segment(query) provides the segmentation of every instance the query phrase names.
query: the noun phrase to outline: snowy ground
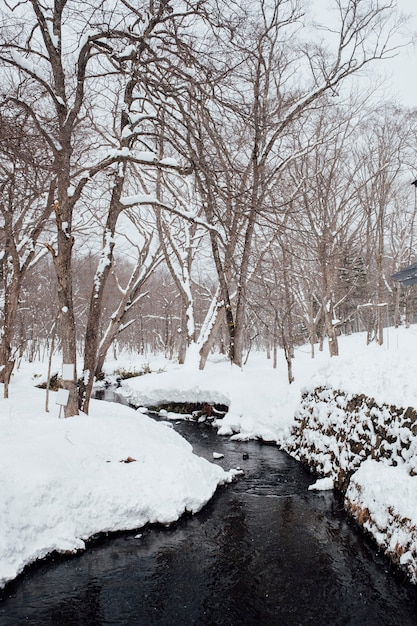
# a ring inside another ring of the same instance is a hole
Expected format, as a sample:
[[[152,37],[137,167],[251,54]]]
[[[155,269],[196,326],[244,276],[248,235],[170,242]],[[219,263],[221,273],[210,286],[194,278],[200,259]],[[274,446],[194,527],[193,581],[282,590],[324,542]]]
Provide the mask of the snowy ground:
[[[0,400],[0,587],[13,578],[29,563],[53,551],[72,551],[83,548],[85,540],[99,532],[138,528],[149,522],[170,523],[186,511],[196,512],[210,499],[219,484],[230,481],[233,474],[194,455],[190,446],[170,428],[152,420],[142,413],[119,405],[92,401],[90,415],[59,420],[59,410],[52,392],[49,413],[44,412],[45,392],[33,387],[46,374],[46,363],[21,364],[13,376],[9,400]],[[221,434],[241,439],[257,438],[282,443],[288,435],[302,388],[325,383],[349,392],[366,393],[381,402],[417,407],[417,390],[414,367],[417,350],[417,327],[387,330],[384,347],[366,346],[363,334],[340,340],[340,357],[330,360],[326,351],[311,359],[308,348],[298,349],[294,363],[295,383],[288,385],[285,360],[281,357],[276,371],[263,354],[252,354],[242,371],[219,357],[212,359],[203,372],[151,357],[126,358],[107,363],[107,372],[122,367],[139,371],[145,362],[156,372],[126,381],[123,393],[137,404],[157,404],[163,401],[212,401],[229,404],[229,413],[217,425]],[[373,488],[369,490],[372,507],[385,510],[390,493],[384,472],[377,473],[370,463],[369,469],[361,468],[360,482],[365,486],[372,481]],[[395,484],[395,505],[400,515],[402,506],[408,517],[413,510],[417,519],[417,477],[412,477],[401,494],[402,480],[389,479]],[[374,488],[379,479],[381,488]],[[136,460],[126,463],[129,457]]]

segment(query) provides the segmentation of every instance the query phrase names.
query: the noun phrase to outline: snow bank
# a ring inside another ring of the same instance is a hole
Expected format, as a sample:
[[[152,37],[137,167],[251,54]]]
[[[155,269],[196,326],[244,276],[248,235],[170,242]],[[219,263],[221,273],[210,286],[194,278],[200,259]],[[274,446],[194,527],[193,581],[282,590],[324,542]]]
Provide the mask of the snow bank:
[[[230,408],[223,419],[219,419],[215,422],[219,435],[232,436],[239,440],[260,439],[270,442],[281,443],[288,433],[300,395],[299,385],[290,386],[287,382],[284,361],[278,369],[273,369],[271,362],[262,354],[254,354],[243,369],[231,365],[227,359],[218,359],[208,363],[205,370],[199,371],[170,363],[167,371],[140,376],[123,381],[121,387],[117,391],[130,403],[139,407],[158,406],[175,402],[223,404]]]
[[[27,387],[26,393],[9,400],[0,400],[0,565],[0,586],[16,577],[26,565],[54,551],[73,552],[84,548],[86,540],[98,533],[139,528],[148,523],[170,524],[187,511],[194,513],[201,509],[212,496],[218,485],[230,481],[234,474],[193,454],[191,446],[173,430],[123,406],[95,401],[91,404],[91,415],[58,420],[56,409],[50,415],[43,411],[44,392]]]
[[[417,583],[417,476],[410,476],[405,466],[391,466],[370,459],[365,461],[353,476],[346,493],[346,508],[363,528],[370,533],[381,548],[390,559],[407,572],[412,582]]]
[[[376,460],[383,459],[394,465],[405,464],[410,473],[417,474],[417,411],[410,407],[405,409],[386,404],[378,405],[374,399],[361,394],[355,395],[326,387],[319,387],[304,393],[295,417],[295,421],[291,435],[285,442],[284,447],[292,456],[306,464],[316,472],[332,479],[334,486],[342,491],[346,490],[351,476],[367,457],[371,457]]]
[[[415,362],[417,345],[417,326],[409,328],[386,329],[386,336],[384,345],[380,346],[374,343],[366,346],[364,335],[341,338],[340,347],[340,357],[329,359],[313,372],[311,377],[307,384],[308,389],[315,387],[328,385],[334,389],[339,389],[349,394],[362,394],[374,399],[377,403],[394,405],[398,407],[417,406],[417,386],[415,382],[415,372],[413,366]],[[352,344],[349,348],[349,339],[352,339]],[[362,342],[357,341],[361,338]]]
[[[337,488],[345,491],[345,507],[363,528],[372,535],[376,542],[390,559],[405,571],[413,582],[417,582],[417,412],[412,408],[403,409],[390,405],[378,405],[374,400],[362,395],[357,396],[326,388],[317,388],[305,394],[296,418],[294,429],[285,446],[292,456],[302,461],[324,478],[318,480],[311,488],[316,489]]]
[[[217,420],[218,433],[242,440],[256,438],[275,442],[309,465],[322,477],[310,488],[318,490],[349,487],[349,497],[358,510],[373,510],[372,480],[380,489],[377,519],[382,520],[381,511],[385,510],[384,523],[366,525],[381,546],[392,546],[393,537],[402,536],[398,550],[387,549],[387,554],[407,570],[413,580],[414,554],[414,530],[417,524],[415,477],[411,474],[417,473],[417,428],[415,417],[417,406],[417,389],[414,364],[417,350],[417,327],[384,330],[384,346],[367,345],[364,333],[340,338],[340,357],[330,359],[327,352],[316,352],[316,359],[311,359],[308,347],[297,349],[294,363],[295,383],[288,385],[283,356],[278,360],[278,369],[272,370],[271,362],[252,354],[242,372],[226,363],[209,364],[198,384],[189,374],[177,375],[172,383],[172,369],[158,383],[158,397],[165,397],[161,390],[165,383],[172,388],[181,389],[181,397],[186,399],[190,384],[197,385],[200,391],[199,401],[209,400],[208,390],[221,390],[229,399],[229,411],[223,420]],[[132,385],[140,396],[150,381],[137,379]],[[365,459],[373,456],[380,459],[373,474],[366,470],[371,462]],[[381,471],[385,471],[396,488],[387,490]],[[302,434],[293,432],[295,422],[303,423]],[[360,500],[352,498],[355,485],[360,487]],[[397,465],[383,470],[386,457]],[[377,482],[375,476],[380,468],[382,484]],[[408,501],[410,505],[405,516],[403,504]]]
[[[44,378],[46,366],[38,363],[16,371],[10,386],[10,399],[0,401],[0,586],[15,577],[25,565],[53,551],[72,551],[84,548],[86,539],[101,532],[139,528],[149,522],[170,523],[186,511],[198,511],[210,498],[219,484],[231,480],[234,472],[225,473],[221,468],[194,455],[189,445],[171,429],[121,405],[91,401],[91,415],[59,420],[52,393],[50,414],[43,412],[44,392],[34,388],[33,371]],[[379,405],[417,408],[417,389],[413,364],[417,350],[417,327],[387,330],[384,346],[366,346],[363,333],[340,339],[341,357],[330,359],[326,350],[311,359],[308,347],[297,349],[294,364],[295,383],[288,385],[285,358],[280,356],[276,370],[263,354],[252,354],[243,369],[233,367],[223,358],[211,359],[203,373],[162,359],[152,360],[149,364],[152,370],[167,370],[159,374],[149,374],[125,381],[122,388],[126,397],[138,405],[155,405],[168,401],[216,403],[229,405],[229,413],[216,423],[219,433],[241,439],[257,438],[283,444],[288,439],[300,401],[302,389],[313,390],[318,387],[342,391],[344,396],[365,394]],[[380,545],[401,545],[400,563],[413,563],[415,552],[414,530],[417,525],[416,478],[410,475],[410,469],[416,468],[417,450],[410,437],[408,447],[403,445],[397,467],[363,460],[366,456],[357,451],[361,461],[350,482],[349,501],[360,510],[369,510],[369,531],[375,533]],[[310,434],[324,461],[323,469],[337,439],[323,432]],[[330,429],[342,424],[345,414],[343,399],[329,410],[323,404],[321,409]],[[129,356],[127,360],[106,364],[107,373],[122,367],[140,370],[147,358]],[[354,430],[357,445],[366,439],[359,419]],[[395,526],[398,517],[405,538],[397,542]],[[403,425],[397,424],[396,441],[404,439]],[[334,483],[327,479],[316,484],[316,489],[324,489]],[[341,460],[351,463],[345,451],[339,447]]]

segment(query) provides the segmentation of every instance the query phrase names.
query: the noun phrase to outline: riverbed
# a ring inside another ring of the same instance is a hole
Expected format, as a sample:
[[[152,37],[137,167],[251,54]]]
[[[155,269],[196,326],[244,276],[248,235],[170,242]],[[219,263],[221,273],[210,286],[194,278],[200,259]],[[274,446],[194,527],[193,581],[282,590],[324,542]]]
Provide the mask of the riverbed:
[[[209,504],[198,515],[185,517],[170,527],[150,526],[135,532],[100,539],[89,545],[85,553],[71,558],[55,557],[31,567],[0,595],[0,625],[42,624],[95,626],[114,625],[237,625],[365,625],[409,626],[417,624],[417,590],[378,553],[374,543],[361,533],[344,512],[342,498],[332,492],[314,492],[307,489],[316,480],[300,464],[275,447],[255,442],[242,443],[219,437],[209,425],[180,421],[174,427],[192,443],[195,452],[213,461],[213,453],[224,454],[224,458],[214,461],[227,469],[240,466],[245,473],[237,482],[221,488]]]

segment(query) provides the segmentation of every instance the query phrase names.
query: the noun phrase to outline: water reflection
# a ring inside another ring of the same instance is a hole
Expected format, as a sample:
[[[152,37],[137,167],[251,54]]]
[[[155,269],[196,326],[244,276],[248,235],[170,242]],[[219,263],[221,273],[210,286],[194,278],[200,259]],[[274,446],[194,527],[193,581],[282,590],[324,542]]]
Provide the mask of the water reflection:
[[[220,462],[226,468],[241,465],[245,472],[245,478],[220,490],[211,503],[197,516],[188,516],[170,528],[147,528],[136,534],[126,534],[90,547],[84,555],[68,560],[50,561],[30,570],[7,590],[0,605],[0,625],[33,624],[79,624],[85,626],[152,624],[160,626],[189,625],[313,625],[391,626],[416,624],[416,589],[388,570],[387,562],[375,550],[373,544],[359,534],[344,513],[341,499],[328,492],[316,493],[306,490],[313,479],[301,466],[277,449],[254,442],[245,444],[218,438],[213,430],[193,424],[179,424],[178,428],[190,439],[196,451],[212,460],[213,450],[226,455]],[[244,452],[250,455],[247,460],[242,458]]]

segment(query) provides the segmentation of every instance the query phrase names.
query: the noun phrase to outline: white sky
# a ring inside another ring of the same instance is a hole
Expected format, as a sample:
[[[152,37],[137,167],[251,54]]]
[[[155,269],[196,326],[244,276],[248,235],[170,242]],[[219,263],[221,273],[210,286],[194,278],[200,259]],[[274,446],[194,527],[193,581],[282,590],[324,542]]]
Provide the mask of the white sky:
[[[400,104],[411,107],[417,107],[417,77],[415,71],[417,67],[417,42],[400,52],[398,57],[387,64],[391,77],[390,81],[393,86],[393,91]],[[417,4],[416,0],[396,0],[401,13],[402,12],[411,16],[407,24],[416,39],[417,35]]]
[[[417,79],[415,72],[417,65],[417,0],[396,0],[399,12],[409,16],[404,27],[404,32],[401,36],[397,36],[396,43],[403,44],[414,39],[415,43],[399,50],[396,58],[376,63],[372,66],[373,70],[367,78],[363,79],[365,88],[386,79],[385,85],[381,89],[381,96],[391,97],[401,105],[408,107],[417,107]],[[333,13],[328,8],[335,5],[333,0],[310,0],[315,19],[325,24]]]

